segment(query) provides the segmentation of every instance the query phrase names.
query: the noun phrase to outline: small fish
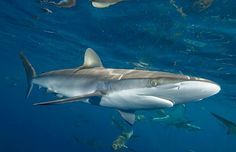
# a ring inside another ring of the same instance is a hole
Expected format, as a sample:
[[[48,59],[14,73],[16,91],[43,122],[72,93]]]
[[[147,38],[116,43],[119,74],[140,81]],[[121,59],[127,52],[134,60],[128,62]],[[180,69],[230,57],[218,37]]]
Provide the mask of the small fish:
[[[124,131],[113,141],[112,145],[112,149],[115,150],[119,150],[123,148],[125,148],[133,151],[133,150],[129,148],[126,144],[128,141],[133,135],[133,130],[129,131]]]
[[[196,0],[193,4],[193,6],[192,6],[194,10],[199,11],[197,12],[201,12],[209,8],[212,4],[214,0]]]
[[[183,8],[182,7],[177,5],[175,1],[176,0],[170,0],[170,3],[182,17],[186,17],[187,15],[183,10]]]
[[[53,11],[47,8],[42,8],[42,11],[46,13],[51,14],[53,13]]]
[[[59,7],[68,8],[74,7],[76,4],[76,0],[62,0],[58,2],[53,1],[49,1],[48,4],[51,4]]]
[[[97,8],[106,8],[110,6],[118,3],[123,1],[125,0],[91,0],[93,6]]]
[[[140,114],[136,115],[135,121],[136,120],[137,121],[141,121],[145,119],[145,116],[143,114]]]

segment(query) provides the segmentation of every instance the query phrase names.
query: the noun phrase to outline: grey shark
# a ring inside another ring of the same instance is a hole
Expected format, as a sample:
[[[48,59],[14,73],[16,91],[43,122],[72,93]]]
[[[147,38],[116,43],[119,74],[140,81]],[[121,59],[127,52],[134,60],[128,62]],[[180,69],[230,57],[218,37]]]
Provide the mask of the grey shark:
[[[213,116],[218,120],[226,127],[227,127],[227,135],[236,135],[236,124],[233,122],[224,118],[221,116],[212,112],[211,113],[212,117]]]
[[[185,114],[186,112],[186,108],[185,104],[179,104],[167,109],[159,109],[147,114],[147,115],[143,113],[142,114],[136,113],[136,121],[141,121],[148,120],[159,122],[159,123],[164,125],[173,126],[177,128],[181,128],[185,129],[189,131],[198,131],[202,130],[201,127],[198,126],[193,124],[193,121],[191,121],[187,119]]]
[[[187,119],[185,115],[186,110],[186,106],[184,104],[180,104],[168,109],[164,110],[160,113],[155,114],[158,116],[154,116],[152,119],[153,121],[157,121],[163,124],[164,124],[177,127],[178,128],[182,128],[186,129],[190,131],[199,131],[202,129],[198,126],[193,124],[193,122]]]
[[[42,87],[46,88],[50,91],[65,97],[66,98],[43,102],[33,104],[35,105],[48,105],[68,103],[78,101],[82,102],[110,108],[117,109],[125,120],[132,125],[135,121],[135,111],[140,110],[144,110],[160,108],[167,108],[177,104],[185,103],[198,100],[217,94],[220,90],[220,86],[214,82],[203,78],[193,77],[165,72],[127,69],[120,69],[104,68],[104,67],[99,57],[92,49],[88,48],[85,53],[83,65],[76,68],[51,71],[37,75],[33,67],[25,56],[21,52],[20,54],[26,73],[28,85],[28,90],[26,96],[28,98],[34,83]]]

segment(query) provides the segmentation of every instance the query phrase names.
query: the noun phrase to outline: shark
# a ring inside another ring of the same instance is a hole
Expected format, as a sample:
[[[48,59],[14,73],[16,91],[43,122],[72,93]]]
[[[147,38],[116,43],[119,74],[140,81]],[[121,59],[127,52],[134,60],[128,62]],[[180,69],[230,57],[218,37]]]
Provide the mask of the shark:
[[[185,115],[186,108],[185,104],[178,104],[180,105],[176,105],[173,107],[165,110],[163,109],[156,114],[158,116],[153,117],[152,119],[153,121],[157,121],[163,124],[166,124],[171,126],[175,126],[177,128],[183,128],[190,131],[199,131],[202,129],[199,126],[192,124],[192,121],[187,119]]]
[[[212,112],[211,113],[212,117],[213,116],[223,124],[227,129],[227,135],[236,135],[236,124],[233,122],[229,120],[228,120],[221,116]]]
[[[150,121],[150,120],[154,122],[154,121],[164,125],[173,126],[177,128],[181,128],[185,129],[189,131],[198,131],[202,130],[201,127],[198,126],[193,124],[193,121],[187,119],[185,114],[186,112],[186,108],[185,104],[179,104],[167,109],[160,109],[152,111],[150,112],[152,113],[146,113],[146,110],[145,113],[147,114],[141,113],[142,114],[136,113],[136,121],[142,121],[146,120]]]
[[[28,90],[27,88],[26,98],[28,98],[33,87],[33,85],[37,85],[63,97],[50,101],[42,101],[33,104],[36,105],[49,105],[62,104],[76,102],[81,102],[114,109],[118,110],[122,118],[132,126],[135,122],[135,112],[139,110],[145,110],[161,108],[167,108],[172,107],[177,104],[181,104],[201,100],[207,97],[217,94],[221,89],[219,85],[211,80],[179,74],[177,74],[166,72],[129,69],[121,69],[105,68],[102,63],[100,58],[94,50],[90,48],[85,50],[84,63],[80,66],[74,68],[51,71],[39,74],[36,74],[35,70],[22,51],[20,57],[22,61],[26,74]]]

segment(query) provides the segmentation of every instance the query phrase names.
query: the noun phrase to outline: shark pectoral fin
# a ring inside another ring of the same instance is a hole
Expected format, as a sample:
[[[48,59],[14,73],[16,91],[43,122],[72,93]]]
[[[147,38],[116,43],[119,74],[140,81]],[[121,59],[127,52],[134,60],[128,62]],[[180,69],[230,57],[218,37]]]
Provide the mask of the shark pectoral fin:
[[[51,101],[41,102],[33,104],[34,105],[48,105],[61,104],[74,102],[85,99],[92,97],[99,96],[103,95],[99,92],[94,92],[96,93],[93,93],[85,95],[78,96],[67,98],[55,100]]]
[[[170,100],[155,96],[144,95],[142,94],[138,94],[134,97],[136,97],[136,101],[140,102],[138,103],[143,103],[145,101],[147,103],[149,103],[149,107],[152,106],[154,107],[152,108],[166,108],[173,107],[174,103],[171,101]]]
[[[124,111],[118,110],[122,118],[131,125],[133,125],[135,121],[135,115],[134,111]]]

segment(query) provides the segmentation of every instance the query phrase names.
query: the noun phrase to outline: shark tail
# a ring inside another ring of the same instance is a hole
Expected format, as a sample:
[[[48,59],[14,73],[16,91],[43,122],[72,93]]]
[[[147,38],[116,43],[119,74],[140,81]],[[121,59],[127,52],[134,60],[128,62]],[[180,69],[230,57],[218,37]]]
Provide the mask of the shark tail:
[[[25,98],[28,98],[33,87],[33,85],[32,80],[36,77],[36,73],[33,67],[30,63],[28,59],[24,56],[23,52],[21,52],[20,55],[20,57],[22,61],[26,74],[27,80],[27,92]]]

